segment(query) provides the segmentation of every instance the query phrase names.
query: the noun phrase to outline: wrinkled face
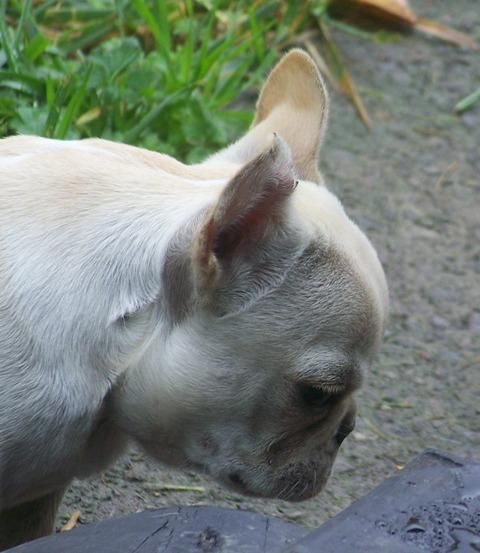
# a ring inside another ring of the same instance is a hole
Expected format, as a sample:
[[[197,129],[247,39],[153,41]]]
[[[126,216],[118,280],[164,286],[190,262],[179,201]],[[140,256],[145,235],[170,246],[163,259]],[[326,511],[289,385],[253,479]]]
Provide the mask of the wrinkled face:
[[[307,183],[298,186],[300,207],[310,194],[328,194],[331,227],[349,236],[348,249],[325,237],[325,230],[304,231],[301,249],[295,239],[289,242],[288,253],[296,252],[296,259],[273,285],[239,309],[223,314],[223,308],[240,297],[249,297],[257,279],[269,281],[268,266],[249,275],[241,270],[241,281],[230,281],[224,290],[215,290],[215,303],[220,312],[208,306],[198,308],[173,328],[167,340],[151,350],[151,383],[143,382],[142,401],[145,408],[135,432],[141,444],[158,459],[171,465],[196,468],[235,490],[246,494],[295,500],[306,499],[318,493],[326,483],[340,444],[353,428],[355,420],[354,392],[361,384],[363,371],[367,368],[380,340],[386,308],[383,274],[375,254],[365,237],[348,219],[336,200],[325,190],[319,192]],[[348,250],[362,254],[357,261]],[[363,275],[371,273],[370,283]]]

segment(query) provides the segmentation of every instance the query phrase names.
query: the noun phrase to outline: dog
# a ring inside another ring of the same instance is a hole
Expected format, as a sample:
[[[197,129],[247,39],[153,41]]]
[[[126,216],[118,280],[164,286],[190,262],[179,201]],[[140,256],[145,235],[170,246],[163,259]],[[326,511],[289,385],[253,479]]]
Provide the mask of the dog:
[[[84,477],[108,467],[133,440],[158,461],[174,467],[196,469],[241,494],[298,501],[313,497],[325,486],[341,442],[352,430],[355,419],[354,395],[381,341],[388,312],[388,294],[385,276],[375,250],[361,230],[349,219],[338,199],[325,187],[317,166],[329,108],[326,87],[311,57],[296,48],[285,55],[273,69],[260,92],[253,125],[242,138],[199,164],[187,166],[166,155],[99,139],[63,141],[27,136],[14,136],[0,140],[0,545],[4,548],[50,533],[63,492],[74,477]]]

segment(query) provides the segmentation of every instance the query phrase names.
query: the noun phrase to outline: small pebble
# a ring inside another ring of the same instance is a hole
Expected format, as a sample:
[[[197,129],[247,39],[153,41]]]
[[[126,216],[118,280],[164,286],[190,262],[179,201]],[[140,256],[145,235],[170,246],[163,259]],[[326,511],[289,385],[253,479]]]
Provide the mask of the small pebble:
[[[468,328],[470,332],[474,335],[480,335],[480,313],[476,312],[473,312],[470,316],[468,324]]]
[[[479,123],[479,118],[477,114],[473,111],[468,111],[463,114],[461,118],[463,123],[469,128],[473,129],[478,127]]]
[[[448,328],[450,326],[448,321],[445,319],[439,316],[435,316],[433,317],[432,317],[430,322],[435,329],[440,330],[444,330]]]
[[[288,518],[292,520],[298,520],[304,518],[305,514],[303,511],[294,511],[288,513]]]
[[[144,482],[145,480],[144,472],[138,467],[133,467],[125,473],[125,478],[130,481],[135,482]]]
[[[355,440],[360,441],[367,441],[368,439],[367,435],[363,433],[355,431],[352,434],[352,436]]]
[[[440,351],[437,356],[437,360],[450,365],[458,364],[461,360],[462,358],[460,354],[454,351],[451,351],[447,350],[445,351]]]

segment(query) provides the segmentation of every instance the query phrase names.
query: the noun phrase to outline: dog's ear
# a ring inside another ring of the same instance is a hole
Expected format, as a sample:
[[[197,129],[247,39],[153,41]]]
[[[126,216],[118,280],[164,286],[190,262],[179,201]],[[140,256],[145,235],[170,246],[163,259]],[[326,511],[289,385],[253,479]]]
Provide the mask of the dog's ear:
[[[288,143],[292,151],[295,168],[302,179],[317,181],[319,176],[317,167],[318,163],[318,155],[327,124],[329,104],[327,90],[315,63],[306,53],[298,49],[294,49],[284,56],[271,72],[259,96],[253,127],[262,125],[267,132],[274,131],[280,133]]]
[[[285,210],[288,199],[296,187],[295,176],[290,149],[284,140],[276,134],[270,137],[271,142],[267,149],[255,158],[243,166],[240,170],[225,187],[216,204],[206,218],[197,234],[194,250],[194,262],[198,281],[204,286],[211,287],[215,285],[236,259],[252,257],[253,250],[259,247],[271,230],[285,218]]]
[[[253,157],[262,149],[266,139],[272,132],[276,132],[282,136],[290,147],[297,176],[302,179],[320,182],[321,178],[317,168],[319,151],[327,125],[329,101],[326,87],[314,61],[303,50],[295,49],[285,55],[270,73],[261,91],[257,104],[255,116],[251,130],[236,143],[213,157],[239,163],[244,163]]]

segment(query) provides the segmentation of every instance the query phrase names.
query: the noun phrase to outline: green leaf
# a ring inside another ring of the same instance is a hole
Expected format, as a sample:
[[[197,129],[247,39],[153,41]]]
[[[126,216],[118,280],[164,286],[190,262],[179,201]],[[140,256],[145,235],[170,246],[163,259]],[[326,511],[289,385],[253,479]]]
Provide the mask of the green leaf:
[[[43,84],[41,80],[24,73],[16,73],[12,71],[0,71],[0,86],[19,90],[23,90],[32,94],[41,94],[43,89]]]
[[[18,133],[25,134],[41,135],[46,124],[47,116],[47,111],[45,107],[40,108],[36,106],[19,106],[16,111],[16,116],[12,121],[13,127]]]
[[[50,44],[49,40],[41,34],[37,33],[32,40],[29,41],[23,51],[24,56],[31,62],[35,61],[47,48]]]
[[[138,40],[134,37],[115,37],[101,44],[102,45],[93,50],[90,56],[90,61],[101,66],[104,71],[104,75],[110,83],[114,81],[120,73],[129,67],[142,57],[143,53]]]

